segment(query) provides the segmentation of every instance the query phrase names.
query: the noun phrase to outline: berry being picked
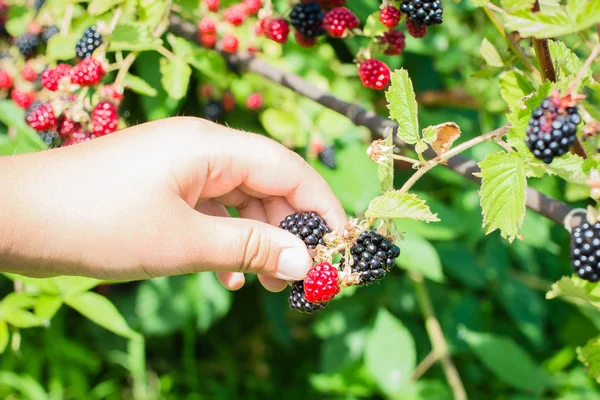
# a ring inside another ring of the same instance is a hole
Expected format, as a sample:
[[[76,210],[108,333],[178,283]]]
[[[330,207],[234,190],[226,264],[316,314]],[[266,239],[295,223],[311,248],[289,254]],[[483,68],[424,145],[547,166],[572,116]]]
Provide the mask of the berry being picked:
[[[243,0],[243,3],[246,8],[246,13],[248,16],[257,14],[260,9],[262,6],[262,0]]]
[[[21,90],[17,88],[13,88],[11,92],[11,98],[16,105],[24,109],[28,109],[34,102],[36,98],[36,92],[26,92]]]
[[[11,88],[13,84],[13,80],[12,78],[7,71],[3,70],[0,70],[0,89],[9,89]]]
[[[16,39],[15,44],[22,55],[27,58],[33,55],[38,45],[38,36],[30,33],[26,33]]]
[[[247,14],[246,13],[246,6],[243,4],[235,4],[224,10],[223,16],[224,20],[234,26],[238,26],[242,24],[246,18]]]
[[[592,282],[597,282],[600,278],[600,221],[590,225],[585,219],[582,223],[573,229],[571,235],[571,264],[574,271],[580,278]]]
[[[118,128],[118,116],[116,107],[112,102],[106,101],[98,103],[92,112],[92,124],[93,128],[92,133],[97,137],[103,136],[115,132]]]
[[[58,90],[59,83],[64,77],[68,77],[71,70],[71,66],[64,64],[58,64],[56,67],[47,69],[42,73],[41,78],[42,85],[47,89],[51,91],[55,91]]]
[[[204,108],[203,113],[205,118],[214,122],[219,122],[223,116],[224,110],[222,103],[218,101],[214,100],[210,100]]]
[[[304,297],[308,302],[315,303],[325,303],[331,301],[340,291],[340,287],[338,281],[338,270],[329,263],[327,262],[323,262],[312,267],[308,272],[304,280]]]
[[[295,235],[303,241],[309,249],[314,249],[320,244],[324,244],[323,236],[327,233],[331,232],[324,219],[314,212],[299,212],[287,216],[280,224],[279,227]]]
[[[400,55],[403,51],[405,47],[405,36],[403,32],[398,30],[392,30],[385,32],[381,38],[381,42],[387,45],[384,51],[384,54],[389,55]]]
[[[216,25],[215,21],[210,18],[206,17],[204,17],[199,21],[198,25],[198,29],[201,34],[211,34],[216,32]]]
[[[51,26],[46,27],[42,30],[41,35],[40,35],[44,43],[48,43],[51,37],[52,37],[60,32],[59,28],[55,25]]]
[[[427,32],[427,27],[423,25],[417,25],[411,21],[407,19],[406,24],[407,31],[412,37],[417,38],[422,38],[426,36]]]
[[[248,109],[255,111],[255,110],[259,110],[263,105],[263,98],[261,94],[259,93],[252,93],[247,97],[246,101],[246,105]]]
[[[360,22],[357,16],[350,10],[344,7],[338,7],[330,10],[325,13],[323,19],[323,26],[332,37],[342,37],[347,29],[351,30],[359,26]]]
[[[307,48],[312,47],[316,44],[318,38],[314,37],[308,37],[304,36],[301,32],[296,31],[295,34],[295,39],[298,44],[302,47],[303,47]]]
[[[305,299],[304,282],[302,281],[295,281],[292,285],[289,297],[288,298],[289,307],[294,310],[306,313],[311,313],[322,310],[326,307],[327,303],[312,303]]]
[[[51,130],[42,131],[38,131],[38,134],[47,145],[52,148],[53,147],[58,147],[60,144],[60,140],[59,135],[57,131],[53,129],[49,129]]]
[[[322,26],[324,15],[319,5],[313,1],[310,1],[305,3],[299,3],[295,5],[289,15],[290,21],[294,28],[305,37],[310,38],[314,38],[325,33],[325,32]]]
[[[23,67],[21,71],[21,77],[25,80],[31,82],[32,82],[36,81],[37,77],[37,73],[31,64],[31,63],[27,62]]]
[[[388,28],[388,29],[392,29],[397,26],[401,18],[401,13],[396,7],[392,6],[388,6],[381,10],[379,18],[382,24]]]
[[[262,24],[261,24],[264,35],[269,39],[282,44],[286,42],[289,34],[289,26],[287,21],[281,17],[277,19],[267,20]]]
[[[222,38],[221,43],[221,44],[223,51],[230,53],[234,53],[237,51],[239,43],[238,39],[233,35],[231,34],[227,34]]]
[[[359,76],[364,86],[376,90],[381,90],[387,87],[390,79],[390,70],[388,66],[381,61],[374,59],[370,59],[361,63],[358,70]]]
[[[319,152],[318,153],[318,158],[327,168],[332,169],[332,170],[337,168],[337,164],[336,160],[335,149],[333,146],[326,146]]]
[[[443,7],[440,0],[402,0],[402,4],[400,6],[400,11],[407,15],[408,20],[413,22],[417,25],[423,25],[427,26],[442,23],[443,15]]]
[[[379,234],[374,230],[362,232],[350,250],[354,263],[350,268],[352,273],[359,273],[359,285],[373,283],[385,276],[387,271],[394,266],[396,258],[400,255],[400,251],[399,247],[393,244],[390,239],[386,238]],[[342,258],[340,269],[344,269],[344,261]]]
[[[101,46],[103,42],[103,38],[97,31],[96,25],[93,25],[85,30],[81,38],[77,41],[76,46],[76,52],[77,56],[81,59],[91,57],[93,53],[97,48]]]
[[[526,131],[527,135],[525,139],[526,144],[535,157],[547,164],[551,163],[554,157],[560,156],[566,153],[576,139],[577,126],[582,120],[578,112],[577,107],[562,107],[559,100],[552,96],[543,99],[540,106],[533,110]]]
[[[98,84],[101,80],[105,73],[101,63],[97,60],[89,56],[81,61],[70,70],[71,82],[82,86],[92,86]]]
[[[26,117],[26,122],[34,129],[38,131],[46,131],[56,129],[57,123],[52,106],[48,103],[42,103],[36,108],[31,111]]]
[[[220,6],[220,1],[218,0],[204,0],[204,4],[205,4],[209,11],[215,12],[218,11],[218,10]]]

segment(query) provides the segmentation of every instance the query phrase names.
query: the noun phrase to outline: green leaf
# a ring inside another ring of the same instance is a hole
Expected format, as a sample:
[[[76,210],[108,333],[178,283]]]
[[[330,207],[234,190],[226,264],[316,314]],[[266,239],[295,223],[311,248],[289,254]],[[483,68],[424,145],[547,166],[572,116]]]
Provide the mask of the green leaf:
[[[127,73],[125,77],[123,82],[125,87],[135,92],[144,96],[148,96],[152,97],[157,95],[157,90],[151,86],[143,79],[137,76]]]
[[[125,0],[92,0],[87,9],[91,15],[99,15],[104,13],[114,8]]]
[[[406,327],[397,319],[385,309],[379,309],[372,332],[367,341],[365,352],[365,366],[381,390],[389,396],[394,397],[399,395],[411,385],[411,376],[416,364],[416,352],[414,340]]]
[[[8,33],[15,38],[27,33],[27,26],[35,16],[35,12],[31,7],[27,7],[12,5],[8,10],[8,18],[6,18],[5,28]]]
[[[40,296],[37,301],[34,307],[34,313],[39,317],[48,320],[52,319],[63,303],[62,299],[58,297],[52,296]]]
[[[545,166],[547,171],[551,175],[556,175],[568,182],[580,185],[587,185],[588,178],[583,171],[584,165],[584,160],[580,157],[572,153],[568,153],[559,158],[555,158],[551,164],[540,164],[540,166]]]
[[[588,372],[596,381],[596,382],[600,383],[600,335],[587,342],[585,346],[577,348],[578,359],[585,365]]]
[[[23,292],[11,292],[1,300],[1,305],[3,312],[7,312],[8,310],[17,309],[31,308],[35,304],[36,300],[35,298]]]
[[[511,242],[516,237],[525,217],[525,194],[527,185],[523,160],[515,153],[503,153],[489,154],[484,160],[478,164],[482,171],[478,174],[482,179],[480,193],[483,218],[483,224],[486,228],[486,235],[499,228],[502,238],[508,238]]]
[[[77,295],[71,296],[65,300],[66,304],[73,308],[87,318],[106,329],[121,336],[132,339],[139,335],[130,328],[125,320],[110,300],[105,297],[93,292],[85,292]]]
[[[471,4],[472,2],[473,6],[480,7],[486,6],[489,2],[491,0],[471,0]]]
[[[31,312],[23,309],[16,308],[5,310],[3,306],[2,311],[3,319],[9,324],[19,328],[29,328],[38,326],[42,326],[46,324],[47,320],[44,319],[37,316]]]
[[[541,394],[544,390],[548,383],[546,377],[537,365],[534,359],[516,343],[511,339],[506,338],[486,333],[470,331],[462,326],[459,330],[460,336],[464,339],[475,354],[500,380],[506,384],[518,389],[535,394]]]
[[[553,284],[550,291],[546,295],[546,299],[554,299],[558,297],[564,297],[582,300],[591,305],[597,308],[600,308],[600,297],[594,295],[590,293],[597,285],[588,282],[576,276],[570,277],[565,276]]]
[[[549,95],[552,88],[552,83],[548,81],[538,87],[536,92],[525,100],[514,105],[510,105],[511,111],[507,117],[508,121],[511,125],[507,134],[508,143],[517,149],[520,155],[526,158],[532,158],[533,156],[527,147],[524,142],[526,128],[533,109],[539,106],[543,99],[544,98]],[[521,108],[521,104],[525,104],[525,109]]]
[[[40,137],[25,121],[25,110],[18,107],[15,103],[10,100],[0,100],[0,122],[16,130],[17,140],[23,147],[27,146],[30,151],[42,150],[48,147]]]
[[[282,143],[300,147],[304,147],[308,141],[306,132],[300,128],[301,123],[296,113],[287,112],[283,110],[275,108],[268,108],[261,113],[259,118],[263,126],[269,135],[278,141]]]
[[[154,50],[159,47],[162,43],[160,39],[154,37],[151,27],[138,24],[123,23],[117,25],[112,33],[105,39],[110,43],[109,47],[109,51],[139,51]]]
[[[504,63],[499,53],[493,44],[486,38],[484,38],[481,44],[480,49],[480,54],[489,66],[494,67],[503,67]]]
[[[5,350],[9,342],[9,333],[8,326],[6,322],[2,320],[0,320],[0,354],[2,354]]]
[[[103,282],[103,281],[91,278],[76,276],[60,276],[58,277],[52,278],[59,289],[60,293],[63,298],[67,298],[81,293],[89,290],[97,286]]]
[[[136,297],[136,312],[139,318],[142,332],[147,335],[168,335],[180,329],[189,322],[193,312],[193,305],[189,299],[186,291],[188,276],[174,276],[157,278],[145,281],[140,284]]]
[[[15,392],[21,393],[24,397],[15,397],[30,400],[49,400],[49,395],[44,390],[42,386],[33,378],[29,375],[22,373],[18,375],[15,373],[7,371],[0,371],[0,386],[12,388]]]
[[[47,44],[46,51],[46,55],[49,59],[54,61],[63,60],[68,60],[76,57],[75,45],[81,36],[81,32],[71,32],[64,36],[59,33],[51,37]]]
[[[162,75],[161,84],[170,97],[176,100],[184,98],[187,93],[191,74],[191,69],[185,60],[180,58],[172,59],[161,58],[160,63],[160,71]]]
[[[420,141],[418,119],[418,108],[412,83],[406,70],[400,69],[391,74],[391,85],[386,94],[386,98],[390,112],[390,117],[398,122],[399,126],[397,135],[404,141],[409,144],[414,144]]]
[[[430,242],[419,236],[412,233],[406,233],[400,245],[401,249],[401,254],[396,261],[399,266],[406,270],[417,272],[429,279],[436,282],[442,282],[445,280],[442,269],[440,258],[436,250]]]
[[[367,211],[365,212],[365,216],[369,218],[405,218],[419,220],[429,222],[434,222],[439,221],[437,214],[433,214],[425,202],[417,197],[415,194],[405,193],[398,191],[391,191],[372,200]]]
[[[195,274],[194,278],[187,281],[187,291],[193,301],[197,324],[199,331],[204,333],[218,320],[227,314],[232,305],[232,294],[219,283],[214,273],[210,272],[201,273]]]
[[[502,7],[508,12],[512,12],[524,10],[530,10],[535,0],[501,0]]]
[[[368,16],[365,24],[363,29],[363,33],[367,36],[372,38],[381,35],[389,29],[386,26],[382,24],[379,18],[380,11],[376,11]]]
[[[161,76],[159,68],[161,56],[158,52],[144,52],[139,55],[134,64],[137,74],[151,86],[157,90],[156,96],[142,96],[141,99],[142,108],[148,120],[155,120],[169,117],[176,113],[184,99],[176,100],[168,96],[161,83]]]
[[[515,70],[510,71],[506,71],[500,74],[500,91],[502,97],[510,108],[512,109],[522,103],[522,98],[526,96],[535,90],[529,81],[521,71]]]
[[[455,243],[438,246],[438,252],[446,271],[451,276],[460,281],[467,286],[476,289],[482,289],[487,285],[486,272],[476,261],[472,254],[464,247],[458,247]],[[405,252],[403,248],[402,257]]]
[[[377,163],[378,167],[378,178],[380,185],[382,191],[390,191],[394,189],[394,161],[392,157],[394,145],[393,140],[393,130],[389,130],[386,138],[382,142],[386,148],[382,155],[384,159],[380,162]]]
[[[567,0],[566,11],[573,23],[574,27],[574,32],[581,31],[600,23],[600,2],[596,1],[580,0]]]

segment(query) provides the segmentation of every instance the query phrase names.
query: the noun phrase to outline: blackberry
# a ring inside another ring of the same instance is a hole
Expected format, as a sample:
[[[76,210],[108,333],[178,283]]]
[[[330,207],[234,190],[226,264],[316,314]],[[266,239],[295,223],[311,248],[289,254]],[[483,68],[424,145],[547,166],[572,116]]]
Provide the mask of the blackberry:
[[[594,283],[600,279],[600,221],[592,225],[584,220],[581,224],[572,230],[571,239],[571,264],[574,271],[580,278]]]
[[[408,19],[417,25],[423,25],[427,26],[442,23],[443,13],[443,7],[440,0],[402,0],[402,4],[400,6],[400,11],[404,14],[406,14]]]
[[[291,288],[290,294],[288,298],[289,307],[295,310],[306,313],[311,313],[322,310],[329,303],[312,303],[306,300],[304,296],[304,281],[295,281]]]
[[[210,100],[204,108],[203,113],[205,118],[214,122],[219,122],[222,118],[224,114],[224,108],[222,103],[218,101],[214,100]]]
[[[290,22],[304,37],[313,38],[324,34],[325,30],[322,26],[324,15],[319,5],[313,1],[310,1],[305,3],[299,3],[295,5],[290,13]]]
[[[314,249],[320,244],[324,244],[323,236],[327,233],[331,232],[324,219],[314,212],[299,212],[287,216],[280,224],[279,227],[289,232],[294,234],[303,241],[309,249]]]
[[[76,53],[78,58],[83,59],[89,57],[91,57],[93,52],[103,43],[103,38],[97,31],[96,25],[93,25],[85,30],[82,37],[77,41],[76,46]]]
[[[40,35],[44,43],[48,43],[51,37],[55,36],[54,35],[59,33],[59,28],[55,25],[51,25],[53,26],[48,26],[43,29]]]
[[[582,120],[578,112],[577,107],[568,107],[561,111],[556,103],[550,97],[546,97],[542,101],[541,105],[532,111],[532,114],[526,129],[526,136],[525,141],[528,147],[535,157],[548,164],[552,162],[553,158],[565,154],[576,139],[577,126]]]
[[[15,44],[22,55],[26,57],[29,57],[33,55],[38,45],[38,38],[36,34],[26,33],[16,39]]]
[[[400,254],[400,249],[388,239],[379,234],[374,230],[362,232],[350,251],[354,259],[354,263],[351,267],[351,272],[360,274],[360,284],[369,284],[383,278],[390,269],[394,266],[395,260]],[[344,261],[342,258],[340,270],[344,270]]]
[[[336,157],[335,152],[335,148],[332,146],[328,146],[318,153],[318,158],[324,165],[330,169],[336,169],[337,167]]]
[[[48,130],[46,131],[42,131],[38,132],[39,135],[42,139],[48,146],[52,148],[60,146],[60,140],[58,132],[55,130]]]
[[[40,106],[43,104],[40,100],[34,100],[28,108],[27,107],[26,114],[26,118],[30,116],[34,110],[35,110]]]
[[[46,0],[35,0],[34,3],[34,8],[38,13],[41,8],[42,8]]]

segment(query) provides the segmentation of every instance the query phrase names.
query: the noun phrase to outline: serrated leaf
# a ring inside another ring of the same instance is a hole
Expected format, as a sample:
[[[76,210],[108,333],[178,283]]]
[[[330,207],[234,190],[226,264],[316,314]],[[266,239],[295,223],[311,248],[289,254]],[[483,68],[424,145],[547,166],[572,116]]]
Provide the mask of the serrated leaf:
[[[525,173],[525,163],[517,153],[503,153],[489,154],[485,159],[478,164],[481,170],[478,174],[482,179],[481,189],[479,191],[483,217],[483,225],[486,229],[486,235],[499,228],[502,238],[508,238],[510,242],[516,237],[525,217],[525,196],[527,183]]]
[[[515,70],[510,71],[506,71],[500,74],[500,89],[501,95],[504,100],[511,109],[521,103],[523,97],[531,93],[536,89],[533,86],[521,71]]]
[[[4,352],[8,344],[9,340],[9,333],[8,326],[5,321],[1,320],[0,321],[0,354]]]
[[[509,12],[513,12],[523,10],[530,10],[535,0],[501,0],[502,7],[507,11]]]
[[[404,235],[403,241],[399,243],[401,250],[401,255],[397,260],[397,264],[404,269],[408,271],[418,272],[426,278],[436,282],[444,282],[445,278],[442,269],[440,258],[435,248],[430,242],[418,235],[409,232]]]
[[[455,140],[459,138],[461,133],[460,127],[455,122],[446,122],[438,125],[427,127],[423,132],[424,141],[430,144],[438,156],[448,151],[452,146]]]
[[[93,322],[112,332],[124,337],[132,339],[139,335],[130,328],[125,320],[110,300],[105,297],[93,292],[85,292],[65,299],[65,303]]]
[[[393,398],[404,392],[411,384],[411,376],[416,364],[416,352],[414,340],[406,327],[397,319],[385,309],[380,309],[377,315],[373,329],[367,341],[365,352],[365,367],[382,391]]]
[[[110,43],[109,48],[110,51],[140,51],[153,50],[157,48],[161,45],[162,41],[154,36],[151,27],[143,25],[130,23],[123,23],[117,25],[111,34],[108,36],[107,41]]]
[[[587,371],[590,376],[596,380],[596,382],[600,383],[600,335],[587,342],[585,346],[577,348],[577,354],[578,358],[586,367]]]
[[[191,69],[185,60],[179,58],[171,59],[161,58],[160,63],[160,71],[162,75],[161,84],[169,96],[173,99],[178,100],[183,98],[187,94],[191,73]]]
[[[570,77],[572,79],[578,75],[582,66],[582,63],[578,56],[565,45],[562,41],[548,40],[549,50],[557,71],[557,78],[559,83]],[[575,90],[579,91],[582,87],[588,83],[592,73],[591,69],[588,69],[585,73],[575,89]]]
[[[546,295],[546,299],[554,299],[558,297],[568,297],[583,300],[596,308],[600,308],[600,298],[589,293],[597,284],[588,283],[588,282],[575,276],[571,277],[564,276],[558,281],[553,284],[550,291]]]
[[[398,191],[391,191],[372,200],[365,214],[366,218],[388,218],[392,219],[399,218],[405,218],[419,220],[429,222],[434,222],[439,221],[437,214],[433,214],[425,202],[417,197],[415,194],[406,193],[402,193]]]
[[[390,117],[398,122],[399,126],[397,135],[405,142],[409,144],[414,144],[419,141],[418,108],[412,83],[406,70],[400,69],[391,74],[391,85],[386,94],[386,98],[390,112]]]
[[[123,83],[125,87],[137,93],[142,95],[151,97],[156,96],[157,90],[151,86],[143,79],[134,75],[127,73],[124,79]]]
[[[92,0],[87,9],[91,15],[99,15],[104,13],[108,11],[123,2],[125,0]]]
[[[498,51],[492,43],[486,38],[484,38],[481,44],[480,49],[480,54],[489,66],[494,67],[500,67],[500,68],[504,66],[502,59]]]
[[[568,153],[559,158],[554,158],[551,164],[545,165],[550,175],[556,175],[568,182],[580,185],[587,185],[588,179],[586,175],[583,171],[584,161],[581,157],[571,153]]]
[[[535,394],[539,394],[543,392],[548,383],[546,377],[533,358],[513,340],[486,333],[470,331],[463,327],[459,329],[459,335],[464,339],[475,354],[501,381],[515,388]]]
[[[566,11],[574,25],[574,32],[586,29],[600,23],[600,1],[578,0],[568,0],[566,6]]]

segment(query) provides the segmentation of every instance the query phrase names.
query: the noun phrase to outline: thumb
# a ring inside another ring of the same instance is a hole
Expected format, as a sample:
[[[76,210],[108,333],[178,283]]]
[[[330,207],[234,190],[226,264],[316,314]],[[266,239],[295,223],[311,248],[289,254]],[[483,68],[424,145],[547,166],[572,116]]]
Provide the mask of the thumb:
[[[191,249],[188,253],[193,258],[192,263],[203,270],[222,271],[229,271],[260,274],[284,280],[302,280],[312,264],[312,260],[304,243],[294,235],[280,228],[261,222],[249,219],[214,217],[196,213],[193,219],[193,232],[189,235]]]

